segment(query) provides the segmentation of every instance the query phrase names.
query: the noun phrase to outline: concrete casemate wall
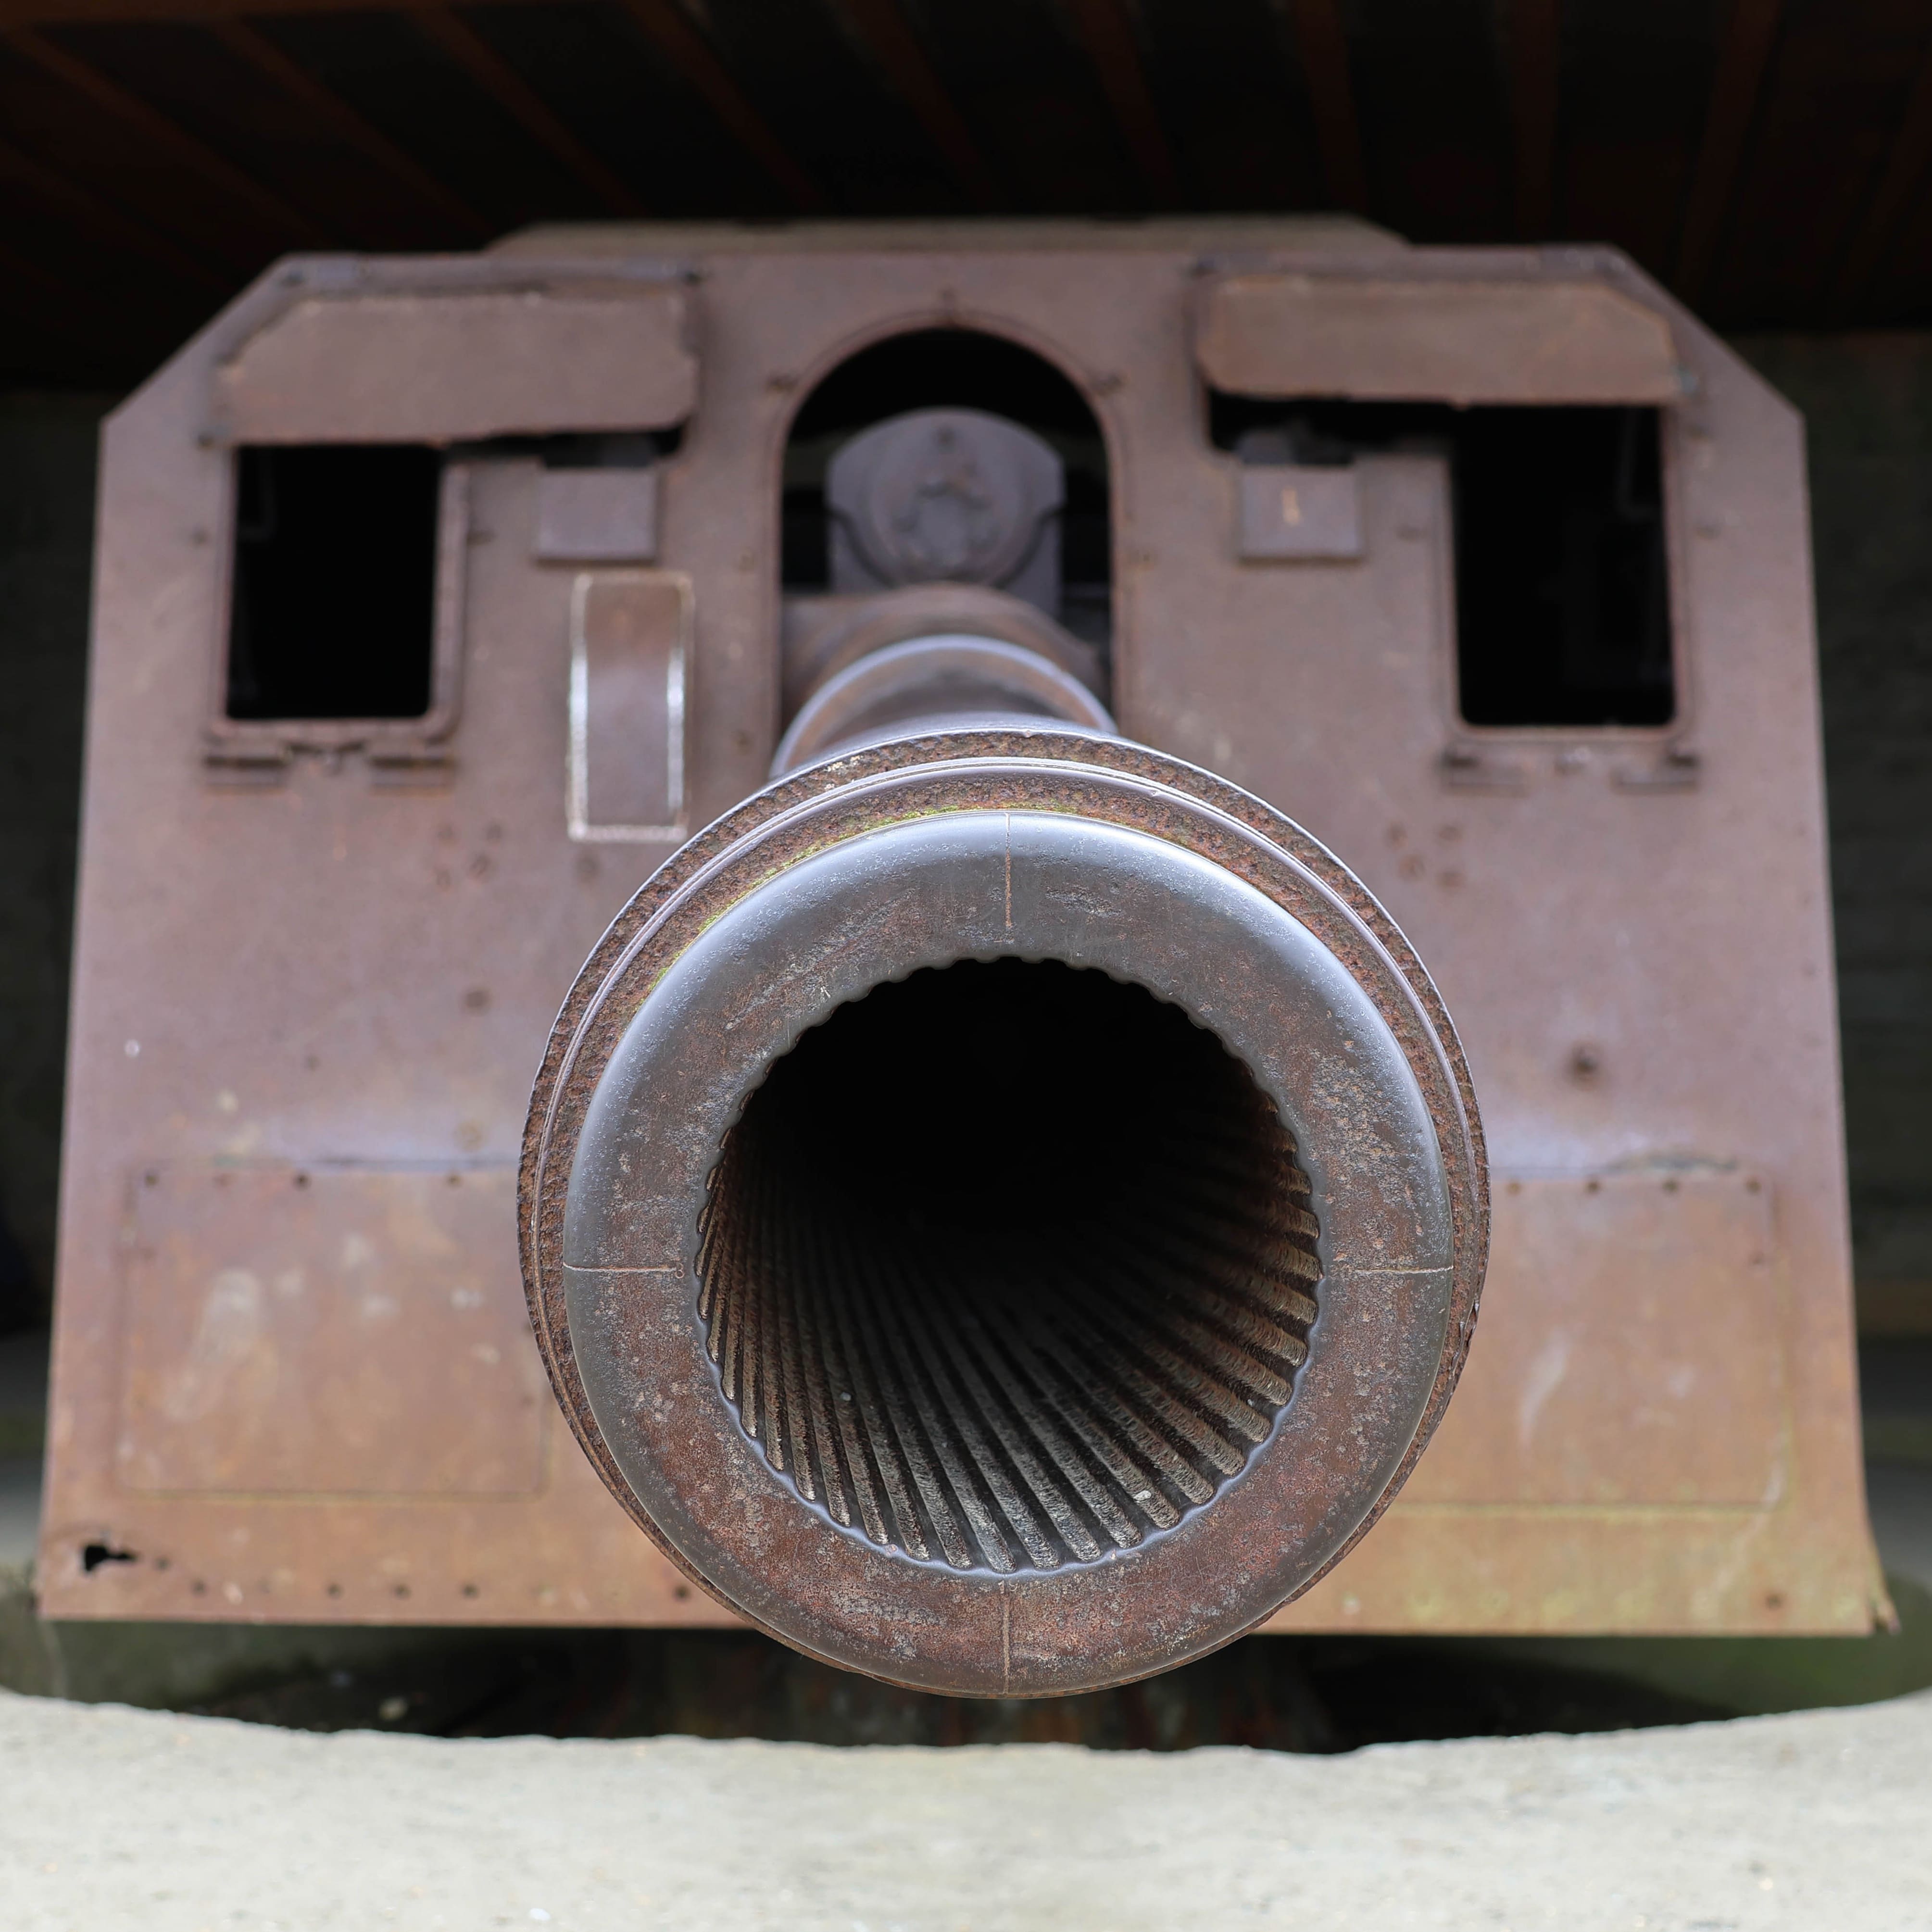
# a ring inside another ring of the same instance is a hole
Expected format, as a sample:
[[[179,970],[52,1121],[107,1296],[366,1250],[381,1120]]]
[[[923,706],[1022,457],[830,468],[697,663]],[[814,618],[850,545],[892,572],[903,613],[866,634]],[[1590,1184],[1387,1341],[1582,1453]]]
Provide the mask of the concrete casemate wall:
[[[1932,1331],[1932,333],[1917,332],[1826,337],[1759,335],[1733,345],[1807,415],[1855,1262],[1861,1327],[1868,1332]]]
[[[52,1266],[85,686],[97,427],[111,400],[99,397],[0,394],[0,1330],[31,1324],[45,1306]]]

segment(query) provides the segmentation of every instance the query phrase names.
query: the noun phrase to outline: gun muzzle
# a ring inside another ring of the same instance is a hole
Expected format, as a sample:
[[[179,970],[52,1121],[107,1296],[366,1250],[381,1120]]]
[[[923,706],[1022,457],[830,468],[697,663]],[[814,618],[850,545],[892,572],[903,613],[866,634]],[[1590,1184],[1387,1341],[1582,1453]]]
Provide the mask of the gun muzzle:
[[[1330,854],[1274,811],[1208,772],[1110,735],[1106,712],[1055,668],[987,640],[944,638],[869,659],[793,728],[770,786],[692,840],[640,890],[586,966],[560,1019],[536,1090],[526,1143],[521,1228],[532,1315],[558,1396],[586,1452],[633,1519],[693,1580],[757,1626],[814,1656],[915,1688],[997,1696],[1063,1693],[1127,1680],[1196,1657],[1256,1627],[1332,1566],[1385,1507],[1428,1439],[1466,1352],[1485,1261],[1487,1208],[1481,1137],[1460,1048],[1430,980],[1386,914]]]

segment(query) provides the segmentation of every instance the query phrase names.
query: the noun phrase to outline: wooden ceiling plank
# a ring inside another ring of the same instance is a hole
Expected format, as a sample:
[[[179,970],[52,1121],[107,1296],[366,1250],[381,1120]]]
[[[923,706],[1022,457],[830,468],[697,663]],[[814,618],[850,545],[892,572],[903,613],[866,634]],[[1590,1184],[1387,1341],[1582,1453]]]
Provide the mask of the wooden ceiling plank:
[[[971,205],[982,210],[998,206],[1001,198],[998,184],[959,112],[947,96],[927,57],[907,25],[896,0],[838,0],[855,36],[916,118]]]
[[[707,40],[674,0],[620,0],[620,4],[688,86],[704,100],[718,121],[756,160],[794,208],[808,212],[822,211],[829,205],[824,191],[796,162],[742,90]]]
[[[1932,44],[1928,46],[1877,185],[1846,246],[1831,296],[1832,319],[1840,323],[1849,320],[1866,296],[1894,232],[1922,183],[1932,157]]]
[[[1334,206],[1362,214],[1367,210],[1368,194],[1358,116],[1354,98],[1347,41],[1336,0],[1288,0],[1295,42],[1310,102],[1328,198]]]
[[[1063,0],[1153,204],[1163,208],[1178,208],[1183,200],[1171,149],[1148,86],[1134,29],[1122,0]]]
[[[105,247],[138,254],[166,273],[207,293],[225,298],[233,292],[233,279],[221,274],[147,226],[11,142],[0,139],[0,180],[11,179],[38,200],[60,211],[65,219]]]
[[[323,122],[345,145],[355,148],[476,240],[487,239],[495,232],[494,226],[363,118],[335,92],[253,26],[240,20],[218,20],[208,22],[208,30],[229,51],[255,68]]]
[[[548,151],[614,214],[629,217],[644,216],[650,212],[626,182],[594,154],[532,91],[508,64],[447,8],[434,5],[410,8],[408,16],[424,37]]]
[[[18,26],[6,33],[6,43],[72,89],[134,128],[184,165],[209,180],[299,241],[312,246],[328,247],[334,238],[304,214],[97,68],[32,28]]]
[[[400,0],[0,0],[0,31],[20,26],[59,27],[110,24],[203,25],[214,20],[285,16],[397,11]],[[466,5],[528,4],[530,0],[464,0]]]
[[[1560,0],[1508,0],[1509,74],[1514,142],[1514,220],[1518,239],[1532,241],[1549,239],[1554,214],[1556,158],[1559,89]]]
[[[1700,298],[1713,265],[1780,22],[1780,0],[1735,0],[1719,56],[1706,123],[1688,194],[1673,279],[1678,295],[1689,305]]]

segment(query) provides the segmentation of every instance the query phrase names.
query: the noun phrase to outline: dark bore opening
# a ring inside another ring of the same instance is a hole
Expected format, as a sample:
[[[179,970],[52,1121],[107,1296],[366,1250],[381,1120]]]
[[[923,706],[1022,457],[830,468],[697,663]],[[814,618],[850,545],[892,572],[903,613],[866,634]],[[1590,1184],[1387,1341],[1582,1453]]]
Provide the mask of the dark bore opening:
[[[770,1462],[836,1522],[914,1558],[1003,1571],[1093,1562],[1173,1526],[1242,1469],[1287,1400],[1316,1310],[1316,1225],[1291,1137],[1243,1064],[1178,1009],[1096,971],[1010,960],[922,970],[842,1008],[775,1066],[727,1139],[703,1219],[700,1306],[725,1394]]]

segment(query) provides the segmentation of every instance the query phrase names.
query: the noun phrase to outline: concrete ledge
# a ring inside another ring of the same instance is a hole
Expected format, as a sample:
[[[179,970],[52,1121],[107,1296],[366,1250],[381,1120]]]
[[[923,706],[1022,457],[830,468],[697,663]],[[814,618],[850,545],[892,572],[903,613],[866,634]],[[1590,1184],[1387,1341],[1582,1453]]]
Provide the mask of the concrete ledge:
[[[1222,1749],[1163,1756],[1050,1747],[842,1750],[754,1742],[436,1740],[352,1732],[319,1736],[204,1719],[0,1695],[0,1749],[9,1795],[0,1822],[0,1888],[12,1926],[188,1932],[222,1925],[454,1927],[787,1928],[787,1932],[970,1932],[970,1928],[1165,1928],[1254,1923],[1307,1928],[1753,1928],[1885,1932],[1932,1924],[1932,1866],[1924,1857],[1925,1792],[1932,1787],[1932,1696],[1875,1706],[1580,1739],[1543,1738],[1384,1747],[1334,1759]]]

